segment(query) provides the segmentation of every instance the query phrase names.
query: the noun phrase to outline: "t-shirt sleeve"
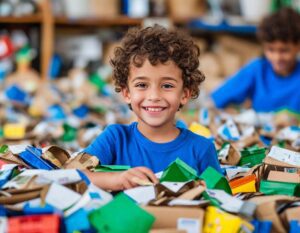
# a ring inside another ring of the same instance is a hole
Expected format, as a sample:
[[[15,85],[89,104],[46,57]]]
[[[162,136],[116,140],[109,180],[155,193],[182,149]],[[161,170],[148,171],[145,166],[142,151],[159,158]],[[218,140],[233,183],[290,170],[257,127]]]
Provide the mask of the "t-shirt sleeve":
[[[115,131],[113,126],[108,126],[94,141],[83,150],[83,152],[96,156],[99,159],[101,164],[103,164],[108,165],[113,163],[115,154],[115,150],[116,140]]]
[[[210,144],[207,149],[207,150],[202,158],[200,162],[200,171],[201,173],[205,171],[207,167],[211,166],[212,167],[223,175],[222,170],[220,166],[220,164],[218,160],[217,153],[215,147],[213,143],[210,143]]]
[[[252,62],[241,69],[235,75],[231,77],[227,80],[219,87],[211,93],[211,97],[214,103],[217,108],[223,108],[230,104],[240,104],[244,102],[247,98],[251,97],[253,91],[254,85],[254,77],[256,70],[256,62]]]

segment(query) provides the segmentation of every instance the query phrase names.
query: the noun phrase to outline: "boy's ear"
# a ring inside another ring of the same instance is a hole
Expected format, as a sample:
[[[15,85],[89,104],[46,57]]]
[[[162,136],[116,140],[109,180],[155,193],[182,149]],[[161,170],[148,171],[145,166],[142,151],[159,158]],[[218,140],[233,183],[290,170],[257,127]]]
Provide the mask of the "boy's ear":
[[[126,88],[122,88],[121,92],[122,92],[123,97],[126,103],[130,104],[131,102],[130,93],[128,87],[124,87]]]
[[[187,89],[189,88],[185,88],[184,87],[183,92],[180,103],[182,104],[180,105],[185,105],[189,100],[191,97],[191,90]]]

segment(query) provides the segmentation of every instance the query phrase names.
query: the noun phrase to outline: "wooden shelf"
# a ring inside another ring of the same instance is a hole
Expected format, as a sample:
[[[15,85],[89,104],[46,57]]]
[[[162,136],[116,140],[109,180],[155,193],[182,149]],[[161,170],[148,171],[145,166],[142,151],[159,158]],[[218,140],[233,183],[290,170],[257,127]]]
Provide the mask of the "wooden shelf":
[[[55,17],[54,21],[57,26],[90,26],[101,27],[122,26],[137,26],[142,24],[143,19],[139,18],[132,18],[124,16],[120,16],[115,18],[89,18],[71,19],[63,16],[61,17]]]
[[[12,16],[4,17],[0,17],[0,23],[3,24],[35,24],[42,23],[42,15],[40,14],[37,14],[33,15],[24,16],[16,17]]]

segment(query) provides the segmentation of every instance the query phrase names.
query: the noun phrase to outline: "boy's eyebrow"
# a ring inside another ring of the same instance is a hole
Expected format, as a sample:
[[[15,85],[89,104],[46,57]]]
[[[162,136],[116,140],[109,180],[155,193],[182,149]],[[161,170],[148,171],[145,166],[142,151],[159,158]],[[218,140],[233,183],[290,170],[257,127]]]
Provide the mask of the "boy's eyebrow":
[[[130,81],[133,82],[137,80],[147,80],[152,79],[144,76],[139,76],[134,78]],[[162,77],[162,80],[166,81],[164,80],[169,80],[173,81],[178,82],[178,80],[172,77],[169,77],[165,76],[167,77]]]

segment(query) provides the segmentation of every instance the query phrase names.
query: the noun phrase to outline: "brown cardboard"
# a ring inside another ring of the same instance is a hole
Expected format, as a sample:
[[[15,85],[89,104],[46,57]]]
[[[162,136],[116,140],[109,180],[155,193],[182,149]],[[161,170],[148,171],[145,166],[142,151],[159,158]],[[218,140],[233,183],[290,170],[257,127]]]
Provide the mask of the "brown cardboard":
[[[270,171],[268,176],[267,180],[283,182],[296,183],[300,183],[300,174],[295,173],[291,173],[278,171],[272,171],[274,170]]]
[[[187,19],[202,16],[206,9],[206,1],[202,0],[167,0],[166,2],[167,4],[170,16],[174,19]]]
[[[237,165],[239,163],[241,156],[240,152],[239,151],[235,146],[231,144],[229,149],[228,154],[225,159],[222,159],[221,162],[222,164]]]
[[[296,220],[300,222],[300,207],[293,207],[295,208],[290,208],[285,211],[286,217],[288,221],[289,222],[293,220]]]
[[[177,228],[177,220],[180,218],[187,218],[198,219],[200,223],[200,227],[199,232],[202,232],[203,219],[204,215],[204,210],[200,208],[175,207],[161,207],[145,206],[144,209],[148,212],[155,216],[156,219],[153,225],[153,229],[160,229]]]
[[[108,0],[110,1],[104,0],[89,0],[90,4],[90,8],[91,16],[103,18],[108,17],[106,18],[111,18],[115,17],[119,15],[119,13],[120,5],[119,7],[120,1],[118,0]]]
[[[275,159],[268,156],[264,159],[264,161],[263,162],[268,165],[268,164],[271,165],[286,167],[291,167],[300,168],[300,166],[293,165],[286,163],[280,161]]]
[[[88,154],[84,153],[79,153],[78,155],[73,158],[69,159],[63,166],[64,169],[88,169],[96,167],[99,163],[99,159],[95,156],[92,156]]]

